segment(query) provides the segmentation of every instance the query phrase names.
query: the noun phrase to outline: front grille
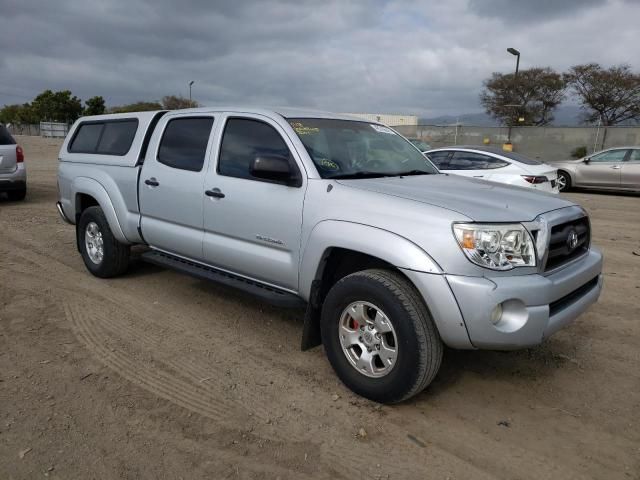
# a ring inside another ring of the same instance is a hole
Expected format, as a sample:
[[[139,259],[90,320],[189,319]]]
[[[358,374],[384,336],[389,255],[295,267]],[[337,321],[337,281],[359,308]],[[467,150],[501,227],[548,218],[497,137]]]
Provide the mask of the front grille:
[[[586,283],[577,289],[573,291],[567,295],[553,302],[549,306],[549,315],[552,316],[559,312],[573,303],[585,295],[595,287],[597,286],[598,282],[598,277],[596,276],[591,280]]]
[[[587,217],[582,217],[576,220],[553,226],[551,229],[547,260],[545,267],[545,271],[549,271],[565,264],[583,255],[588,251],[590,242],[590,225]],[[571,248],[569,239],[573,231],[577,236],[577,243],[574,248]]]

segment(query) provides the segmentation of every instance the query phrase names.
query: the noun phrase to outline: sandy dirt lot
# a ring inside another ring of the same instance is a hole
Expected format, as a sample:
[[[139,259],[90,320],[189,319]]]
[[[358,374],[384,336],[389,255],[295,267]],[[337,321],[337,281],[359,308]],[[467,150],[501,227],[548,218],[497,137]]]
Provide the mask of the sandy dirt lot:
[[[61,222],[55,209],[58,141],[22,137],[29,173],[29,193],[26,202],[16,203],[0,200],[0,478],[115,479],[159,478],[266,479],[344,478],[397,479],[541,479],[640,479],[640,262],[640,238],[640,197],[575,192],[567,196],[585,206],[592,216],[595,243],[605,251],[605,292],[596,306],[541,347],[519,352],[447,352],[436,382],[412,401],[393,407],[378,405],[351,394],[335,377],[321,349],[299,352],[302,312],[276,309],[235,291],[137,262],[124,277],[106,281],[89,276],[75,247],[73,228]]]

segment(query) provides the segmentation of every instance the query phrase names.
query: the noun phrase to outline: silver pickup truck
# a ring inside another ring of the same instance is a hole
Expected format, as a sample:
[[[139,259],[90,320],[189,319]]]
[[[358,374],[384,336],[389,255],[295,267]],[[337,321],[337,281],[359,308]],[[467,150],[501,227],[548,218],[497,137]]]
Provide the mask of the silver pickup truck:
[[[82,117],[73,126],[60,151],[58,211],[66,221],[76,225],[77,247],[90,273],[102,278],[125,273],[132,244],[147,245],[143,260],[247,291],[277,305],[306,308],[302,342],[303,350],[322,344],[330,362],[342,382],[360,395],[384,403],[399,402],[420,392],[431,382],[440,367],[444,345],[457,349],[517,349],[536,345],[573,320],[598,299],[602,286],[602,254],[591,245],[590,219],[580,206],[556,196],[484,181],[440,174],[430,161],[406,139],[384,125],[340,115],[290,109],[269,110],[231,107]]]

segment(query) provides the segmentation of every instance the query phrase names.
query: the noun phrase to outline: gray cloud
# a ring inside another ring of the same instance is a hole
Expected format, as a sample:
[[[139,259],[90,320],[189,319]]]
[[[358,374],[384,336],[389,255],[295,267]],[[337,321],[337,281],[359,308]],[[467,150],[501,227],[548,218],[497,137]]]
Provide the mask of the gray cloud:
[[[522,51],[522,66],[549,65],[560,70],[584,61],[639,64],[640,54],[634,46],[640,5],[615,1],[552,2],[560,7],[553,9],[550,2],[508,2],[512,12],[504,13],[506,0],[465,0],[404,2],[391,0],[379,2],[330,0],[323,2],[301,0],[221,2],[194,0],[177,3],[169,0],[59,0],[55,2],[27,0],[0,0],[0,45],[5,46],[0,61],[0,104],[25,102],[44,89],[69,89],[82,98],[103,94],[109,105],[161,98],[165,94],[188,94],[187,81],[195,80],[194,97],[203,104],[234,103],[307,106],[329,110],[399,112],[433,115],[479,111],[478,94],[483,80],[494,71],[511,71],[514,59],[504,51],[511,45]],[[508,15],[515,14],[528,20],[512,27]],[[539,7],[531,12],[531,3]]]

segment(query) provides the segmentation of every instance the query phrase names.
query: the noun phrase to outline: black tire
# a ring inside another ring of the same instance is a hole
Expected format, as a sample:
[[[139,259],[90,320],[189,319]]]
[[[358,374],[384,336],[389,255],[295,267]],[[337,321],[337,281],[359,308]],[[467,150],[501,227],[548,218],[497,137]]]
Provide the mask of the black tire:
[[[341,279],[330,290],[323,304],[321,324],[323,342],[327,356],[336,373],[343,383],[357,394],[380,403],[398,403],[419,393],[432,381],[440,368],[443,352],[443,346],[439,334],[430,314],[421,297],[412,284],[398,272],[374,269],[357,272]],[[338,329],[342,314],[350,304],[361,301],[376,305],[386,314],[393,326],[397,339],[397,356],[394,367],[384,376],[375,378],[364,375],[351,364],[342,348]]]
[[[11,201],[21,201],[25,199],[27,192],[27,191],[26,187],[18,190],[12,190],[7,192],[8,199]]]
[[[564,192],[570,190],[571,186],[571,178],[569,174],[567,172],[563,171],[558,171],[557,178],[558,176],[559,191]],[[563,180],[564,178],[564,183],[561,179],[561,176]]]
[[[130,255],[130,247],[119,242],[113,235],[103,211],[99,206],[93,206],[84,210],[81,215],[77,226],[78,244],[82,258],[88,270],[95,276],[102,278],[110,278],[124,273],[128,267]],[[90,258],[85,240],[85,236],[87,233],[87,226],[94,221],[102,235],[103,249],[103,256],[101,261],[97,263]]]

